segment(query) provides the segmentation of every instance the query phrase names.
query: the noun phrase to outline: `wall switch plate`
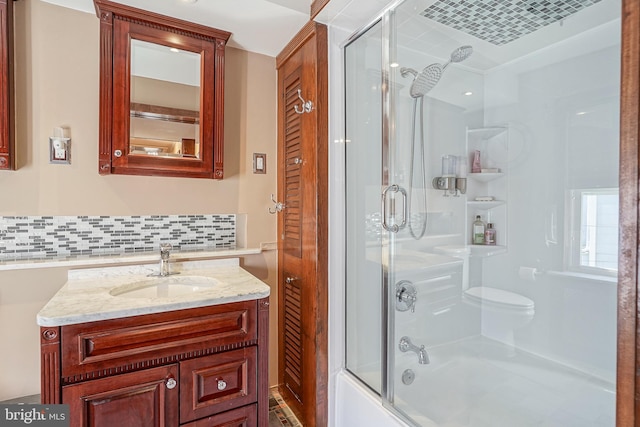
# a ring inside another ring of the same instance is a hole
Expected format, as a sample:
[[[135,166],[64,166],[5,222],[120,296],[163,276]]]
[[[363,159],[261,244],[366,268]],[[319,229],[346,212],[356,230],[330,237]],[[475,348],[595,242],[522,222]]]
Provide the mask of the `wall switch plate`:
[[[70,164],[70,147],[71,143],[70,138],[64,137],[49,137],[49,145],[50,163]]]
[[[256,174],[266,174],[266,154],[264,153],[254,153],[253,156],[253,173]]]

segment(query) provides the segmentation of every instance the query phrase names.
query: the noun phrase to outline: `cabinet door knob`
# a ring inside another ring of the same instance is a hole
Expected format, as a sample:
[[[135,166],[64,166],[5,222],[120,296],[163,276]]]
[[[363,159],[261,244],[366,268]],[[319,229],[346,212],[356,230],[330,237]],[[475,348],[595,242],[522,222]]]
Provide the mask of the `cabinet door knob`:
[[[173,389],[176,387],[177,383],[177,381],[173,378],[168,378],[166,382],[166,388],[169,389]]]
[[[287,284],[291,284],[297,280],[299,279],[296,277],[286,277],[285,281]]]
[[[219,379],[217,383],[217,389],[221,391],[226,389],[227,385],[227,384],[223,379]]]
[[[114,156],[117,157],[121,157],[123,153],[122,152],[122,151],[118,149],[114,151]]]

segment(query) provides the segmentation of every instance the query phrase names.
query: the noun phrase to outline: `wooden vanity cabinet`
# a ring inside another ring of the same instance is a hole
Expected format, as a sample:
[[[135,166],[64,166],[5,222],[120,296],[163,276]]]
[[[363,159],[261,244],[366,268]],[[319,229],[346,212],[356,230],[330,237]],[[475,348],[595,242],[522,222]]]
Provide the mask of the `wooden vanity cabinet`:
[[[205,427],[222,426],[267,427],[268,421],[268,297],[264,299],[55,327],[41,327],[42,403],[62,403],[70,405],[71,426],[131,426],[176,426]]]

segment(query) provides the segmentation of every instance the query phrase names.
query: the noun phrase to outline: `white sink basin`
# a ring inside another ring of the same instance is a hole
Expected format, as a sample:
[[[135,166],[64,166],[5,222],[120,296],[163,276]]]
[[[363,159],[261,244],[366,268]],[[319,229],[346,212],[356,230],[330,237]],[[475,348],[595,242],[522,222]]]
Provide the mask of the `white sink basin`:
[[[196,293],[205,290],[209,290],[220,283],[217,279],[205,276],[173,275],[171,276],[150,278],[145,280],[129,283],[113,288],[109,293],[113,296],[132,298],[169,298],[182,296]]]

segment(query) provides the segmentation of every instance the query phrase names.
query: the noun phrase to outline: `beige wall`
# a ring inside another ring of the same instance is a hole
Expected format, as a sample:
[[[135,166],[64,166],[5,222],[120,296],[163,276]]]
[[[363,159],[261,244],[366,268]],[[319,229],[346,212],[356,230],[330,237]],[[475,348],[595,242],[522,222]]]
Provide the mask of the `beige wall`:
[[[18,170],[11,172],[0,171],[0,215],[114,215],[240,213],[247,215],[247,247],[255,247],[276,240],[276,217],[267,213],[270,193],[276,193],[276,75],[274,58],[231,48],[227,49],[225,108],[225,179],[221,181],[201,179],[98,175],[99,19],[94,15],[70,10],[36,0],[15,2],[16,34],[16,97]],[[64,283],[67,270],[63,268],[0,272],[0,400],[39,393],[38,329],[35,320],[36,313]],[[48,164],[48,138],[57,126],[68,126],[72,140],[71,165]],[[264,252],[241,261],[248,270],[273,287],[276,282],[276,252]],[[272,310],[270,379],[275,384],[277,339],[275,310]],[[267,175],[252,174],[252,156],[254,152],[267,153]],[[271,307],[275,308],[276,297],[274,288]]]

